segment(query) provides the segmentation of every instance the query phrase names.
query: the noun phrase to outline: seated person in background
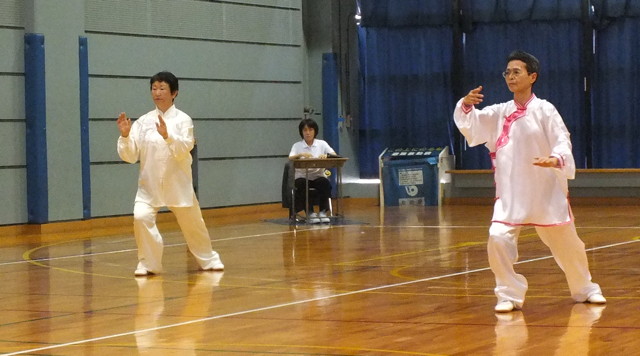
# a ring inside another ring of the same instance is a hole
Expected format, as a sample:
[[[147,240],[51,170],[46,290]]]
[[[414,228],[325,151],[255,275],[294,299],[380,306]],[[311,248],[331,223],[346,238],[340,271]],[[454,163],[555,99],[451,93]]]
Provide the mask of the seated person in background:
[[[293,144],[289,157],[290,160],[304,159],[307,158],[325,159],[329,155],[337,155],[327,142],[316,138],[318,131],[318,125],[314,120],[306,118],[302,120],[299,125],[299,134],[303,139]],[[316,190],[315,201],[309,201],[309,214],[308,218],[310,223],[328,223],[330,220],[327,215],[329,208],[329,200],[331,193],[331,184],[324,174],[325,168],[314,168],[308,170],[308,186]],[[295,200],[294,205],[296,213],[305,210],[305,190],[306,186],[305,175],[306,177],[305,169],[296,169],[295,176]],[[319,208],[319,213],[315,213],[313,208],[314,202]]]

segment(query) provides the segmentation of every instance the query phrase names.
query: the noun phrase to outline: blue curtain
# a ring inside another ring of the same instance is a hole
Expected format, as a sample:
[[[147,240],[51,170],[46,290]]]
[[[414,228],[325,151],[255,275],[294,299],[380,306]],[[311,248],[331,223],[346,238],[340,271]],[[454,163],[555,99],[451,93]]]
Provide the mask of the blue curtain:
[[[357,3],[362,16],[361,27],[385,27],[389,28],[433,26],[451,24],[452,14],[452,1],[434,0],[358,0]]]
[[[461,3],[463,12],[469,14],[463,19],[466,23],[463,62],[463,93],[482,84],[485,97],[484,106],[513,99],[500,73],[506,68],[506,59],[511,50],[520,49],[531,53],[541,61],[541,68],[538,79],[533,88],[535,95],[554,104],[562,116],[572,136],[573,151],[578,167],[584,167],[586,163],[586,141],[588,137],[588,128],[585,124],[586,113],[583,88],[582,47],[581,0],[545,1],[478,1],[468,0]],[[491,167],[486,148],[482,147],[466,148],[458,151],[459,167],[465,169],[478,169]]]
[[[411,0],[403,1],[363,1],[359,2],[362,13],[362,25],[359,29],[361,82],[361,101],[359,143],[360,174],[362,178],[378,177],[378,156],[386,147],[442,147],[450,145],[451,108],[453,104],[451,74],[453,35],[451,21],[451,3],[440,1]]]
[[[595,12],[598,30],[596,34],[595,69],[593,89],[593,146],[594,168],[627,168],[640,167],[640,151],[637,146],[640,129],[640,114],[635,106],[640,102],[640,1],[594,1]]]
[[[459,168],[468,169],[489,168],[490,164],[485,147],[465,148],[463,139],[451,124],[451,114],[456,101],[474,87],[483,84],[486,104],[506,101],[512,98],[500,74],[504,69],[506,56],[514,49],[522,49],[535,55],[541,62],[541,70],[534,91],[537,96],[554,104],[562,116],[572,136],[573,150],[577,167],[610,168],[640,167],[640,151],[635,146],[635,133],[640,131],[640,116],[634,106],[640,99],[640,0],[416,0],[360,0],[362,26],[359,30],[362,79],[360,142],[361,173],[364,178],[377,175],[377,157],[385,147],[436,146],[459,144],[452,147],[456,154]],[[451,11],[459,5],[460,15]]]

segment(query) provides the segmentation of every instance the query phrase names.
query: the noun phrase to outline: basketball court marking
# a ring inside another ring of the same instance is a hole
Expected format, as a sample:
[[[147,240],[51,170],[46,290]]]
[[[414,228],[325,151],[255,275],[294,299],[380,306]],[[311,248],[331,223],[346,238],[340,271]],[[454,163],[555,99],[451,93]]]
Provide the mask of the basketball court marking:
[[[415,280],[384,285],[347,292],[326,296],[273,305],[203,318],[196,319],[189,321],[150,328],[115,334],[94,338],[79,340],[71,342],[19,351],[6,354],[8,356],[32,353],[93,342],[134,335],[138,333],[150,332],[220,319],[276,309],[308,303],[332,299],[397,287],[426,282],[475,273],[489,271],[489,267],[482,268],[436,276]],[[627,241],[586,249],[586,251],[600,250],[640,242],[640,237],[635,237]],[[536,258],[520,261],[515,264],[520,264],[529,263],[553,258],[553,256],[544,256]],[[245,237],[237,237],[228,239],[236,239],[245,238],[250,236],[257,237],[275,234],[270,232],[269,234],[249,235]],[[441,228],[452,228],[446,226]],[[83,257],[87,255],[78,255]]]

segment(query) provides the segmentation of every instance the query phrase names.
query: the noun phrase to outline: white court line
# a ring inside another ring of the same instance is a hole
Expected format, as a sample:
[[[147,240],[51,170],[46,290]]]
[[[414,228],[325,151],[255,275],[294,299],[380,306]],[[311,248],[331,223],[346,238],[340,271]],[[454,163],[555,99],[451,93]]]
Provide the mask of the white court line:
[[[29,263],[33,261],[37,262],[61,260],[80,257],[80,258],[120,253],[135,252],[137,248],[132,249],[127,249],[112,251],[101,252],[81,254],[57,257],[53,257],[7,262],[0,263],[0,267],[5,266],[19,264]],[[295,233],[309,231],[315,231],[316,229],[309,227],[310,228],[299,229],[296,231],[289,230],[285,231],[260,234],[245,235],[233,237],[212,240],[212,242],[231,241],[257,237],[266,237],[274,235],[278,235]],[[407,226],[410,227],[435,228],[441,228],[445,227],[450,228],[479,228],[483,226]],[[388,226],[380,225],[376,226],[364,225],[360,225],[360,227],[375,228],[387,227],[392,228],[403,227],[401,226]],[[165,248],[183,246],[187,243],[182,243],[168,244],[164,245]],[[344,224],[339,226],[332,226],[329,228],[345,228]],[[63,243],[66,243],[76,241],[85,241],[83,240],[70,240]],[[42,245],[47,246],[47,243]]]
[[[7,356],[31,353],[58,348],[105,340],[120,337],[134,335],[138,333],[150,332],[214,320],[260,312],[317,301],[333,299],[345,296],[353,295],[413,284],[425,282],[474,273],[488,271],[489,267],[448,274],[415,280],[379,286],[327,296],[308,299],[247,310],[197,319],[189,321],[127,332],[88,339],[81,340],[55,345],[48,346],[26,350],[5,354]],[[640,242],[640,240],[633,240],[587,249],[589,251],[615,247],[628,244]],[[552,258],[553,255],[516,262],[520,264],[538,261]]]
[[[113,251],[79,254],[66,256],[45,258],[7,262],[0,263],[0,267],[9,265],[29,263],[33,261],[38,262],[60,260],[81,257],[79,258],[113,254],[120,253],[133,252],[137,251],[137,247],[132,249],[125,249]],[[294,233],[291,231],[283,231],[281,232],[277,232],[261,234],[246,235],[212,240],[212,242],[229,241],[242,239],[256,237],[263,237],[273,235],[279,235],[287,233]],[[168,244],[164,245],[165,248],[172,247],[183,246],[187,244],[183,242],[182,243]],[[63,243],[67,243],[77,241],[86,241],[84,240],[70,240]],[[53,246],[61,243],[56,243],[51,245],[43,244],[43,246]],[[298,231],[307,231],[307,229],[302,229]]]
[[[72,258],[98,256],[111,254],[133,252],[138,250],[135,248],[133,249],[127,249],[112,251],[82,254],[66,256],[15,261],[0,263],[0,267],[9,265],[29,263],[33,261],[39,262],[46,261],[52,261]],[[442,225],[434,225],[428,226],[424,225],[412,226],[375,225],[350,225],[350,227],[383,228],[416,228],[439,229],[444,229],[448,228],[452,229],[467,228],[489,228],[489,226],[466,226],[454,225],[450,226]],[[286,231],[258,234],[246,235],[212,240],[212,242],[230,241],[256,237],[264,237],[283,234],[310,231],[315,231],[315,229],[310,227],[311,228],[299,229],[296,231]],[[640,229],[640,225],[639,227],[575,227],[578,229],[593,229],[597,228],[604,229]],[[164,248],[183,246],[187,244],[183,242],[184,243],[166,244]],[[345,225],[340,225],[338,226],[332,226],[329,228],[345,228]],[[68,242],[77,241],[75,240],[70,240]]]

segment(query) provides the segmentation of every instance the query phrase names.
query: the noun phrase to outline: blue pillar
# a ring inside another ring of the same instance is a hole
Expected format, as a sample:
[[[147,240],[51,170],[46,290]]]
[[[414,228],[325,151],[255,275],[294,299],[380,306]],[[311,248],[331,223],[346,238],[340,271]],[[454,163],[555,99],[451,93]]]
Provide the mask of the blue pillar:
[[[322,64],[322,82],[323,124],[323,138],[339,155],[340,151],[338,124],[339,123],[338,104],[338,67],[335,53],[324,53]],[[336,186],[336,169],[331,169],[332,174],[329,179],[334,187]]]
[[[42,34],[25,33],[24,54],[26,135],[27,199],[28,223],[44,223],[48,221],[48,179],[46,125],[46,98],[45,75],[45,40]]]
[[[335,53],[324,53],[322,64],[322,86],[323,118],[323,139],[328,142],[331,147],[338,153],[340,153],[339,146],[339,139],[338,124],[339,120],[338,107],[338,67]]]
[[[89,81],[88,56],[87,37],[79,36],[79,83],[80,115],[81,131],[80,135],[81,143],[81,159],[82,191],[83,213],[83,218],[87,219],[91,217],[91,196],[90,173],[90,152],[89,129]]]

